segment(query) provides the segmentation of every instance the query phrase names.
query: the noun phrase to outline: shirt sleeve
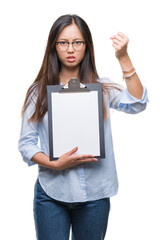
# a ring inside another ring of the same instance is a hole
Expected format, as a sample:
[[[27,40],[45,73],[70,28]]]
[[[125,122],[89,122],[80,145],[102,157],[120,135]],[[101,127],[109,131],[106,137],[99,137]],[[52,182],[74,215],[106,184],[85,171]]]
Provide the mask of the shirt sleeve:
[[[34,165],[35,163],[31,161],[32,158],[36,153],[41,152],[42,152],[39,146],[38,145],[38,135],[39,123],[36,121],[28,121],[28,119],[32,116],[35,106],[35,105],[32,100],[31,102],[26,109],[23,116],[22,121],[21,127],[20,136],[18,143],[18,148],[22,156],[24,161],[28,164],[28,166]]]
[[[144,110],[146,107],[148,101],[148,96],[146,87],[143,87],[143,94],[142,99],[138,99],[133,96],[129,93],[127,88],[125,88],[114,83],[109,79],[106,79],[101,82],[111,83],[111,87],[113,84],[113,86],[109,91],[109,107],[112,108],[113,108],[119,111],[122,111],[126,113],[135,114],[140,112]]]

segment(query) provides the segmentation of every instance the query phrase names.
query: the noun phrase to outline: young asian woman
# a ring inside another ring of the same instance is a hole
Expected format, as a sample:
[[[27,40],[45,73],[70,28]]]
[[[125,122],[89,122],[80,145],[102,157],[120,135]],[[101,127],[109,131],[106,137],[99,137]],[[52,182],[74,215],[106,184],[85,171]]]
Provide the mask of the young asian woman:
[[[93,43],[91,33],[88,26],[84,20],[76,15],[63,15],[55,21],[50,31],[42,65],[38,74],[35,80],[28,90],[23,107],[22,112],[23,117],[19,142],[19,148],[24,160],[29,166],[38,164],[39,173],[38,178],[35,184],[34,201],[34,216],[37,240],[62,240],[69,239],[70,227],[72,228],[72,238],[75,240],[101,240],[105,238],[110,208],[110,197],[114,196],[118,190],[118,182],[115,162],[110,123],[110,108],[132,114],[139,113],[145,109],[148,101],[147,90],[142,84],[133,66],[127,51],[128,38],[121,32],[111,37],[116,56],[122,69],[127,88],[124,88],[117,84],[112,82],[107,78],[99,78],[95,64]],[[77,78],[82,83],[101,83],[103,91],[104,133],[106,159],[95,158],[92,154],[85,154],[77,155],[78,146],[65,153],[56,161],[50,161],[49,156],[48,122],[47,103],[47,85],[53,85],[57,84],[66,85],[71,78]],[[38,139],[40,139],[40,148],[38,145]]]

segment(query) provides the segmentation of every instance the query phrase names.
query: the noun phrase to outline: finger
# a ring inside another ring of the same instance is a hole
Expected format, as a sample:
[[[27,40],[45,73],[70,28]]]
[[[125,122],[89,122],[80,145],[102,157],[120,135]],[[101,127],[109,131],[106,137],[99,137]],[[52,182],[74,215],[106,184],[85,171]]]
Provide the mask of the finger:
[[[69,156],[75,153],[78,149],[78,147],[76,147],[71,150],[65,153],[65,154]]]
[[[128,42],[129,41],[125,40],[120,41],[116,39],[113,39],[113,43],[117,45],[122,48],[126,46]]]
[[[114,39],[115,38],[114,34],[111,38],[110,36],[110,39]]]
[[[87,154],[82,154],[78,155],[70,156],[73,157],[74,160],[77,160],[89,158],[93,158],[94,156],[95,155]]]
[[[95,158],[87,158],[85,159],[81,159],[76,161],[77,164],[80,164],[88,162],[96,162],[99,160]]]
[[[118,45],[113,43],[112,45],[115,49],[116,50],[120,50],[122,48]]]
[[[114,35],[114,36],[109,39],[113,39],[111,40],[117,39],[119,41],[123,41],[125,39],[123,38],[122,37],[118,35]]]
[[[127,40],[128,40],[128,37],[124,34],[121,32],[119,32],[118,35]]]
[[[117,35],[113,35],[113,36],[109,38],[111,39],[115,39],[116,37],[117,40],[124,41],[128,42],[129,41],[128,37],[121,32],[117,32],[119,33]]]
[[[118,35],[116,35],[115,38],[116,39],[120,42],[125,42],[125,39],[122,37]]]
[[[128,43],[128,40],[120,37],[118,35],[113,39],[112,40],[114,43],[123,47],[124,46]]]
[[[91,154],[80,154],[82,155],[78,155],[79,160],[80,159],[89,158],[93,158],[95,156]]]
[[[120,45],[122,43],[116,39],[113,39],[113,43],[117,45]]]

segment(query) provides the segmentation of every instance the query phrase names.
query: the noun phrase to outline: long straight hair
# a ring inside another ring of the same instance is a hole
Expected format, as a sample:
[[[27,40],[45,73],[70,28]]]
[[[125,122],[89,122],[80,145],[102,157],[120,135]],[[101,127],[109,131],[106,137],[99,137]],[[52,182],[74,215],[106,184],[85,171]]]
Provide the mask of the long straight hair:
[[[57,55],[56,49],[55,45],[59,35],[64,28],[72,24],[76,24],[80,30],[86,43],[86,49],[84,57],[80,64],[79,74],[80,82],[83,83],[97,83],[97,80],[99,77],[96,69],[93,43],[91,33],[87,24],[83,19],[76,15],[63,15],[56,20],[51,28],[48,38],[46,49],[41,67],[39,72],[35,80],[28,90],[25,99],[22,110],[22,115],[34,97],[37,97],[34,112],[28,121],[41,121],[45,115],[48,109],[47,104],[47,85],[59,85],[60,83],[59,74],[61,70],[61,63]],[[104,119],[108,118],[107,117],[107,112],[104,101],[104,96],[103,99],[103,105]]]

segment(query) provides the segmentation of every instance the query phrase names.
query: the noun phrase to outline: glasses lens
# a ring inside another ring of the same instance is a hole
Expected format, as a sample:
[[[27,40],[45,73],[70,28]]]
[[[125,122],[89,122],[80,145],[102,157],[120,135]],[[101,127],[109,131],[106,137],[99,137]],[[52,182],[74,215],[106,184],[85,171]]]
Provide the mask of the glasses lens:
[[[74,43],[73,41],[73,46],[74,50],[78,51],[82,49],[84,43],[80,41],[75,41]]]
[[[68,47],[68,42],[62,42],[64,41],[58,43],[58,48],[59,46],[60,51],[66,51]]]

